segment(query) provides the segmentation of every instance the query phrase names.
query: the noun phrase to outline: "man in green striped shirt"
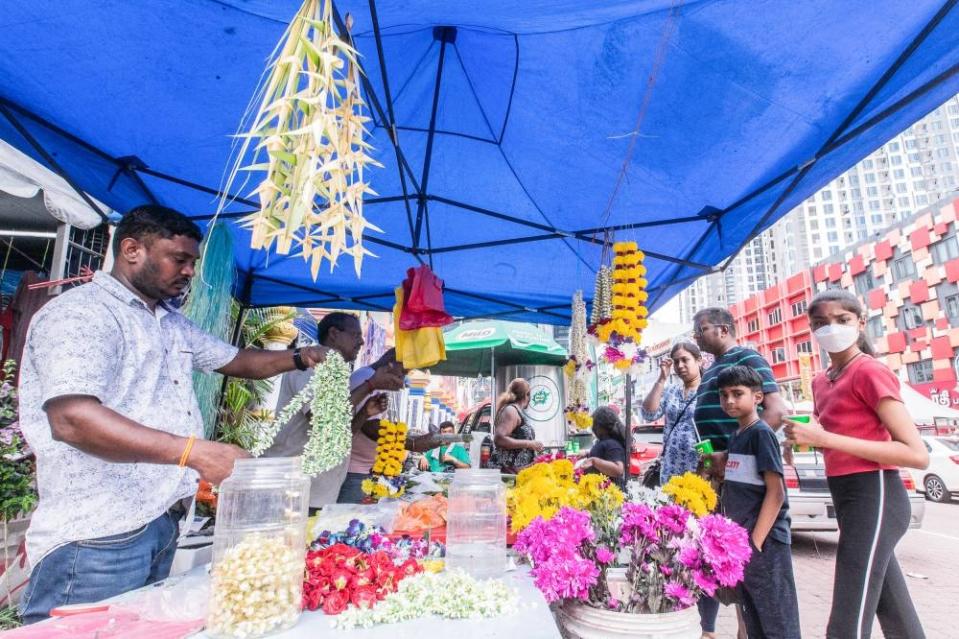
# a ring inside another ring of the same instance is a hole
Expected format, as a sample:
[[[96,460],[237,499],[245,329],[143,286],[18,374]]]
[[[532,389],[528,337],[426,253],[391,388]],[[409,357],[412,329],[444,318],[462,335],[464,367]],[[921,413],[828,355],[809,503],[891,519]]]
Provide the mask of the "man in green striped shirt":
[[[761,416],[774,430],[780,430],[786,407],[768,362],[754,350],[736,344],[734,317],[724,308],[713,307],[698,311],[693,318],[694,337],[702,350],[714,356],[716,362],[703,373],[697,396],[696,408],[694,414],[695,424],[701,439],[710,439],[716,452],[726,451],[729,438],[738,428],[738,421],[726,415],[721,408],[717,380],[720,371],[735,365],[747,366],[755,370],[763,380],[762,390],[764,394]]]

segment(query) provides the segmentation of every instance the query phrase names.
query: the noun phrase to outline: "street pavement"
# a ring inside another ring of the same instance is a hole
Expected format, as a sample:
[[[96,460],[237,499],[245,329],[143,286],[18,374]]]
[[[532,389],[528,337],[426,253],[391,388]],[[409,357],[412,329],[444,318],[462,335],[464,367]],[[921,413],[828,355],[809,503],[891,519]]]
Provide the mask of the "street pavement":
[[[896,555],[907,578],[908,585],[928,639],[947,639],[959,636],[959,628],[954,607],[959,601],[959,503],[937,504],[927,501],[922,528],[909,531],[898,545]],[[794,537],[793,558],[799,601],[803,639],[824,639],[831,602],[833,574],[838,533],[796,533]],[[717,632],[720,638],[735,638],[737,625],[735,611],[728,606],[720,609]],[[872,638],[884,638],[877,620],[873,624]]]

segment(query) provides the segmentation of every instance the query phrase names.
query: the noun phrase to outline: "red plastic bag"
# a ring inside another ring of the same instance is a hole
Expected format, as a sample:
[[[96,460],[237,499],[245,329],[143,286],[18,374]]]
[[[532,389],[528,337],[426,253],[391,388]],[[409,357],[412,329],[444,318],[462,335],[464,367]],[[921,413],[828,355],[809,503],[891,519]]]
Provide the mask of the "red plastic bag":
[[[452,323],[453,318],[445,312],[445,305],[443,299],[443,281],[434,274],[428,266],[422,265],[415,268],[408,269],[406,278],[403,282],[405,298],[400,320],[400,329],[405,330],[413,330],[426,327],[441,327]]]

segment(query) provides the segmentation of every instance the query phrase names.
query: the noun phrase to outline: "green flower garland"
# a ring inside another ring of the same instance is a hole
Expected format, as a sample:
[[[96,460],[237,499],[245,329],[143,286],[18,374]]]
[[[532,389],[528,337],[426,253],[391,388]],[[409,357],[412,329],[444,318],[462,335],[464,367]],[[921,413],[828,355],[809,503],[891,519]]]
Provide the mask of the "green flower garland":
[[[331,350],[323,362],[315,367],[313,376],[304,388],[292,398],[274,419],[259,431],[256,442],[250,452],[255,457],[262,455],[272,444],[278,431],[305,405],[309,404],[311,413],[309,437],[302,456],[304,473],[312,477],[336,466],[350,453],[352,436],[351,431],[352,411],[349,388],[350,370],[340,354]]]

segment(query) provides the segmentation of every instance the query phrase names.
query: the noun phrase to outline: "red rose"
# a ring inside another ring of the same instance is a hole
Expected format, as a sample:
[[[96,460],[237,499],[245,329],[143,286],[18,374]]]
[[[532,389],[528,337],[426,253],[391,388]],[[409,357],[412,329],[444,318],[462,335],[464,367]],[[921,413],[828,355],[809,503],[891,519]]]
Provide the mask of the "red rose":
[[[323,597],[319,590],[306,591],[305,589],[303,596],[303,606],[309,610],[314,611],[319,608]]]
[[[349,595],[344,591],[334,591],[324,598],[322,609],[325,615],[335,615],[339,614],[345,610],[349,604]]]
[[[362,586],[370,584],[375,580],[375,576],[374,572],[372,568],[368,567],[358,572],[355,577],[355,584],[358,586]]]
[[[357,588],[354,590],[350,599],[353,605],[360,608],[370,608],[378,601],[377,591],[371,586],[363,586]]]
[[[333,585],[329,577],[324,576],[320,576],[317,582],[315,582],[315,588],[323,595],[329,594],[333,589]]]
[[[331,576],[331,582],[334,588],[338,590],[344,590],[351,583],[352,575],[348,570],[341,568],[337,568]]]

